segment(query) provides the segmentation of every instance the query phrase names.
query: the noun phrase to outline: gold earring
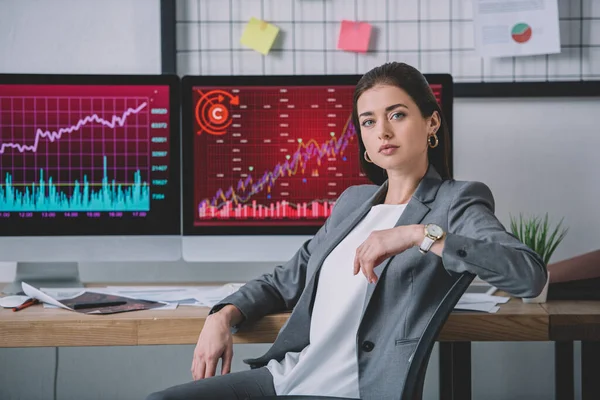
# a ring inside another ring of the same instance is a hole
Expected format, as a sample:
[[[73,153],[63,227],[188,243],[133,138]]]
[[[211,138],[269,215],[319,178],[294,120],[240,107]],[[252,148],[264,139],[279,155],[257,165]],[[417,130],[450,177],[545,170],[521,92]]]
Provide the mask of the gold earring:
[[[434,148],[438,146],[439,142],[437,135],[435,133],[429,136],[428,137],[428,143],[430,148]],[[431,138],[433,138],[433,142],[432,144]]]
[[[373,162],[369,157],[367,152],[365,149],[364,156],[365,160],[370,163],[374,163]]]

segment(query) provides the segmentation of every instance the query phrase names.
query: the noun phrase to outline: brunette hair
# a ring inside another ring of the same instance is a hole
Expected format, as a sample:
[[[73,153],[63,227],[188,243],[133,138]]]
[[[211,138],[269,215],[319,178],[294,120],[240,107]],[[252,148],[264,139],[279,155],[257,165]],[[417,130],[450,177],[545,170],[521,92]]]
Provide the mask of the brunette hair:
[[[415,68],[404,63],[396,62],[390,62],[374,68],[363,75],[357,84],[354,92],[353,101],[352,122],[356,129],[358,139],[359,151],[358,155],[362,170],[373,183],[380,185],[387,179],[386,171],[375,164],[365,161],[364,154],[366,149],[361,136],[361,129],[358,117],[357,102],[360,96],[366,91],[378,85],[393,85],[405,91],[417,105],[423,118],[429,117],[437,110],[441,120],[441,125],[437,132],[439,143],[437,147],[428,149],[428,159],[443,179],[450,179],[449,156],[450,146],[448,129],[441,109],[429,84],[423,75]]]

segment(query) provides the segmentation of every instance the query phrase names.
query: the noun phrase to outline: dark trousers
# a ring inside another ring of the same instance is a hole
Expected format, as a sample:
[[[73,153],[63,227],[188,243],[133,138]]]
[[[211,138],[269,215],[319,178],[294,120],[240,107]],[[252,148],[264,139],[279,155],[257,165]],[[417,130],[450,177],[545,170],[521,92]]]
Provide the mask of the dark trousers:
[[[166,389],[162,391],[153,393],[145,399],[148,400],[243,400],[255,397],[276,395],[273,383],[272,375],[266,367],[231,373],[224,375],[220,375],[175,386]]]

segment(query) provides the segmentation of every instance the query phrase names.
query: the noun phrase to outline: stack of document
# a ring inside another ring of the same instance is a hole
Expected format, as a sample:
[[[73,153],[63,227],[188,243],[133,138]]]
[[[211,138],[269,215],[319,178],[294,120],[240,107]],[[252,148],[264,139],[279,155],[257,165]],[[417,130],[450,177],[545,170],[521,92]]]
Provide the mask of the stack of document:
[[[155,309],[162,309],[170,305],[165,302],[141,299],[118,295],[105,291],[91,291],[79,289],[64,289],[64,292],[54,291],[46,291],[38,289],[22,281],[22,288],[24,293],[31,298],[43,303],[45,308],[61,308],[72,311],[88,314],[111,314],[125,312]]]
[[[239,289],[244,283],[229,283],[221,285],[191,286],[114,286],[86,288],[85,290],[68,288],[61,289],[51,288],[42,288],[41,290],[55,299],[61,300],[74,297],[84,292],[92,292],[108,294],[136,299],[153,301],[165,303],[165,306],[156,309],[168,310],[176,308],[180,305],[203,307],[211,307]],[[500,304],[506,303],[509,299],[508,297],[494,296],[492,290],[473,285],[461,298],[455,307],[455,311],[475,311],[491,313],[497,312]],[[44,306],[48,308],[56,306],[45,301]]]
[[[85,292],[101,293],[126,297],[134,299],[160,302],[165,303],[165,306],[155,309],[167,310],[176,308],[180,305],[207,307],[212,307],[221,300],[234,292],[244,284],[238,283],[229,283],[222,285],[200,286],[120,286],[92,287],[84,289],[62,288],[40,288],[41,291],[54,299],[61,300],[68,299],[80,295]],[[44,308],[53,308],[57,305],[49,302],[44,302]]]
[[[119,286],[109,286],[105,289],[113,292],[117,292],[121,295],[146,300],[163,301],[182,305],[206,307],[212,307],[224,298],[233,293],[244,284],[232,283],[222,285],[192,286],[165,286],[161,287],[153,286],[133,286],[129,287]]]
[[[454,309],[457,311],[477,311],[491,313],[496,313],[499,309],[498,304],[504,304],[510,299],[509,297],[497,296],[481,293],[464,293]]]

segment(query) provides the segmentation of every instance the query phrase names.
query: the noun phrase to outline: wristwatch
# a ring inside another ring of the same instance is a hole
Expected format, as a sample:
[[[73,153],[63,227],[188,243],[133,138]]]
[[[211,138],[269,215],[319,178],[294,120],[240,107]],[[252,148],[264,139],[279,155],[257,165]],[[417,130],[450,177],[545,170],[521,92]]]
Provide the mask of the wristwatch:
[[[419,250],[422,254],[426,254],[430,249],[435,242],[435,241],[439,240],[443,238],[445,233],[442,228],[437,225],[433,224],[427,224],[424,229],[425,236],[420,246],[419,245]]]

